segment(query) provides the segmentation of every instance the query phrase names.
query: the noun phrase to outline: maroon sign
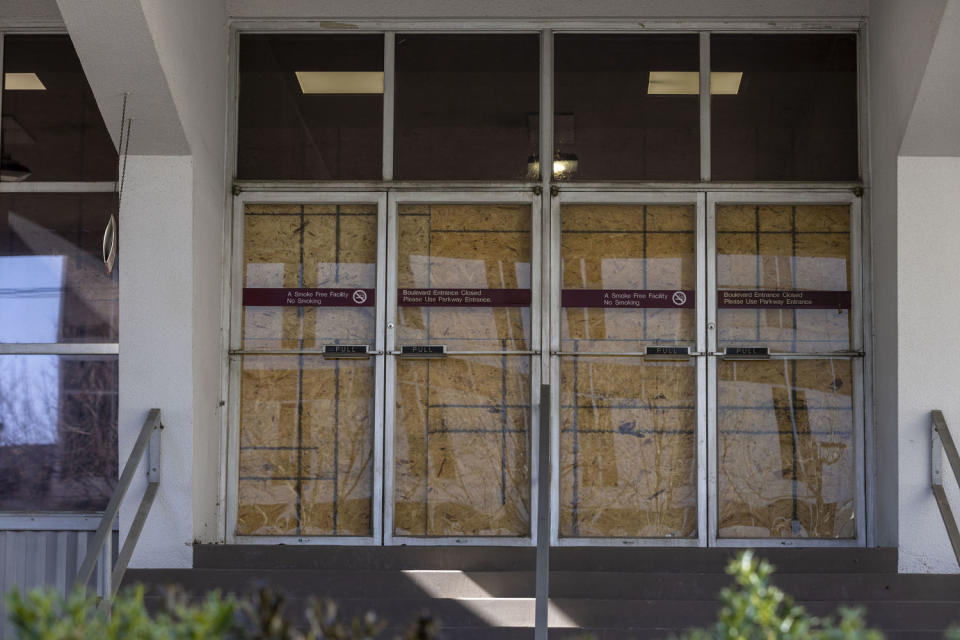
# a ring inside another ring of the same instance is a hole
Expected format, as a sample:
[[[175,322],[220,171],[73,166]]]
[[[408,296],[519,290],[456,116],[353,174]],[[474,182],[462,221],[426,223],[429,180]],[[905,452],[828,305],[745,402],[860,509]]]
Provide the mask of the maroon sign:
[[[424,289],[402,288],[397,291],[397,306],[438,306],[471,307],[498,307],[529,306],[531,301],[531,289],[451,289],[447,288],[441,289],[428,288]]]
[[[243,288],[242,302],[244,306],[300,306],[316,307],[320,306],[341,307],[366,307],[375,305],[375,289],[351,288]]]
[[[562,307],[593,308],[693,308],[695,304],[695,292],[691,290],[654,290],[590,289],[564,289],[561,293],[561,303]]]
[[[851,293],[844,291],[811,291],[789,290],[718,290],[718,308],[730,309],[741,308],[822,309],[849,309],[851,305]]]

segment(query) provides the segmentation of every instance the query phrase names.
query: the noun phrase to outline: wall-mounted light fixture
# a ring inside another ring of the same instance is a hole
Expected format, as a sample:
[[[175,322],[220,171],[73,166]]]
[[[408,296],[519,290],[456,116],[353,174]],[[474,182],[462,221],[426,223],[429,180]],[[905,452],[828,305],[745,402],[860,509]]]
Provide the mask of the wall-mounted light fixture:
[[[344,71],[333,72],[323,71],[295,71],[296,76],[303,94],[382,94],[384,90],[384,72]]]
[[[648,88],[648,95],[699,95],[699,72],[663,71],[651,71],[649,75]],[[743,72],[710,72],[710,95],[737,95],[742,81]]]
[[[552,167],[554,180],[565,180],[570,178],[577,171],[579,164],[578,156],[572,153],[556,151]],[[538,154],[533,154],[528,159],[528,178],[532,180],[540,180],[540,163]]]

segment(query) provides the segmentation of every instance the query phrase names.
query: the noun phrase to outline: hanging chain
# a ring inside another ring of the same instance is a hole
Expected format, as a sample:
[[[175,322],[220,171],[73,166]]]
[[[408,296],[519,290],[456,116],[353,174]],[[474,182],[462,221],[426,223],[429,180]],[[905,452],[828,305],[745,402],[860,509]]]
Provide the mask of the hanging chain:
[[[124,139],[124,144],[122,168],[119,179],[118,201],[117,202],[119,211],[120,204],[124,187],[125,175],[129,150],[130,133],[131,129],[132,119],[126,121],[126,135]]]

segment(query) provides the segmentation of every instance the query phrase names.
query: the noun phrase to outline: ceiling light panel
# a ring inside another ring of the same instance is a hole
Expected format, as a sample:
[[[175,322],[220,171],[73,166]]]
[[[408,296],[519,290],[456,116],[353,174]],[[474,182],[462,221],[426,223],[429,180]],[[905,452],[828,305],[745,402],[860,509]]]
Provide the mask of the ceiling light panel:
[[[664,71],[651,71],[649,75],[648,95],[699,95],[699,72]],[[710,76],[711,84],[711,95],[734,95],[738,94],[743,72],[711,72]]]
[[[4,90],[46,90],[46,88],[36,73],[13,73],[9,72],[4,74]]]
[[[364,72],[354,71],[338,72],[316,71],[295,71],[296,76],[303,94],[382,94],[384,89],[384,72]]]

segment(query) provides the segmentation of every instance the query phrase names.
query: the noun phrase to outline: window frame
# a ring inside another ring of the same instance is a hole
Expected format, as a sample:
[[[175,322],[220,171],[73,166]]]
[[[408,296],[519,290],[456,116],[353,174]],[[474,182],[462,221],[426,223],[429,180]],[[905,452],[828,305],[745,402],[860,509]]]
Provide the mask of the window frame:
[[[0,530],[90,530],[99,520],[103,512],[45,510],[29,511],[0,511]],[[119,355],[119,340],[115,342],[83,343],[14,343],[0,342],[0,356],[13,355]],[[46,181],[42,182],[0,182],[0,194],[62,193],[67,194],[90,193],[115,193],[117,186],[116,182],[98,181]],[[4,56],[4,42],[7,35],[70,35],[64,27],[34,28],[18,28],[0,25],[0,73],[2,73]],[[0,110],[2,110],[2,91],[0,91]]]

